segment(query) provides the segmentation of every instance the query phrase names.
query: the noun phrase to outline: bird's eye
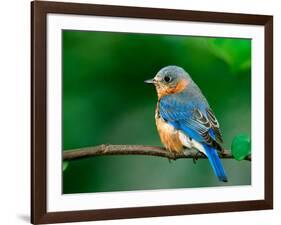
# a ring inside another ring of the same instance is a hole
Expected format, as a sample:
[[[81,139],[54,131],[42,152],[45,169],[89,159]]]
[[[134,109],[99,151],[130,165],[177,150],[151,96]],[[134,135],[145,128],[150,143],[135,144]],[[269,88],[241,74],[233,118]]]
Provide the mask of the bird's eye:
[[[171,79],[169,76],[165,76],[164,79],[164,81],[168,83],[169,81],[170,83]]]

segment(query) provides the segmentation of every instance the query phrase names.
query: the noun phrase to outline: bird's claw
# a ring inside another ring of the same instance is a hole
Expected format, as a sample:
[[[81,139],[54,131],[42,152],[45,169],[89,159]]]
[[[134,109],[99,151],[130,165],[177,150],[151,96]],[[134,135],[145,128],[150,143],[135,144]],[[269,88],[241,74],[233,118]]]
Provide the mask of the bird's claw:
[[[196,153],[196,154],[193,158],[193,163],[196,164],[198,159],[198,153]]]
[[[228,153],[224,150],[226,149],[222,149],[220,153],[222,156],[226,155]]]
[[[169,162],[170,164],[171,162],[171,160],[176,160],[176,154],[174,152],[170,152],[171,154],[170,158],[168,158]]]
[[[198,151],[193,158],[193,162],[195,165],[197,161],[199,157],[200,156],[204,154]]]

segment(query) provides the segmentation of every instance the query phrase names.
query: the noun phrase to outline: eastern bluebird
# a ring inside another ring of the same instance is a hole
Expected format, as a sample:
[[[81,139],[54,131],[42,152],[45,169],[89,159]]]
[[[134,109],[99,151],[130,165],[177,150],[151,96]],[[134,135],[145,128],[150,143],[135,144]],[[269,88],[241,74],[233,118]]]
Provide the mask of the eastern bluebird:
[[[153,79],[144,81],[147,83],[151,83],[155,85],[158,97],[158,99],[155,116],[157,129],[162,142],[167,149],[172,152],[179,152],[184,150],[184,148],[195,148],[207,156],[214,172],[220,181],[227,182],[227,178],[219,157],[217,151],[222,151],[221,143],[223,142],[222,137],[218,122],[206,99],[198,87],[187,72],[179,66],[167,66],[160,70]]]

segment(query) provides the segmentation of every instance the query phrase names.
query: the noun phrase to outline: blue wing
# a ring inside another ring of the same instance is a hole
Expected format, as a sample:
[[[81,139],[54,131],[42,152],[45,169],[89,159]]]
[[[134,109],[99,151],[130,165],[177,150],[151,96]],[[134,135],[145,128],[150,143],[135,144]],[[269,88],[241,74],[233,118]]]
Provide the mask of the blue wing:
[[[159,113],[162,118],[167,122],[172,125],[177,129],[182,131],[190,137],[195,140],[199,142],[205,143],[216,148],[216,149],[221,150],[220,144],[222,141],[221,134],[219,129],[219,125],[214,115],[206,102],[200,102],[191,100],[187,102],[182,98],[177,98],[173,96],[165,96],[160,100],[159,105]]]
[[[162,118],[177,129],[183,131],[187,135],[193,139],[203,144],[204,150],[205,148],[205,153],[208,158],[211,165],[216,175],[220,181],[227,182],[227,178],[225,173],[221,162],[216,150],[223,150],[219,142],[222,142],[222,139],[219,127],[219,124],[216,119],[208,104],[204,101],[199,102],[190,100],[186,103],[184,98],[177,98],[174,96],[164,96],[159,102],[159,113]]]

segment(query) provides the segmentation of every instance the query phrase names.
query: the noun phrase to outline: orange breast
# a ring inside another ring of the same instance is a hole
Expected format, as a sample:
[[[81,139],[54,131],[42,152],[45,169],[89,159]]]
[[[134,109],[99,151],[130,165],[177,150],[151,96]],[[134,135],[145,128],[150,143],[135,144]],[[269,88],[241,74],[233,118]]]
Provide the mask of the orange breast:
[[[165,96],[168,95],[182,92],[183,90],[187,88],[188,84],[188,82],[187,80],[183,80],[179,82],[178,82],[176,86],[172,87],[171,87],[168,85],[164,85],[158,86],[156,87],[158,96],[158,99],[160,99]]]
[[[161,141],[166,148],[170,151],[175,152],[179,152],[183,150],[183,146],[179,138],[179,132],[171,125],[167,123],[160,117],[159,117],[157,109],[156,110],[156,114],[155,116],[157,129],[160,137]]]

